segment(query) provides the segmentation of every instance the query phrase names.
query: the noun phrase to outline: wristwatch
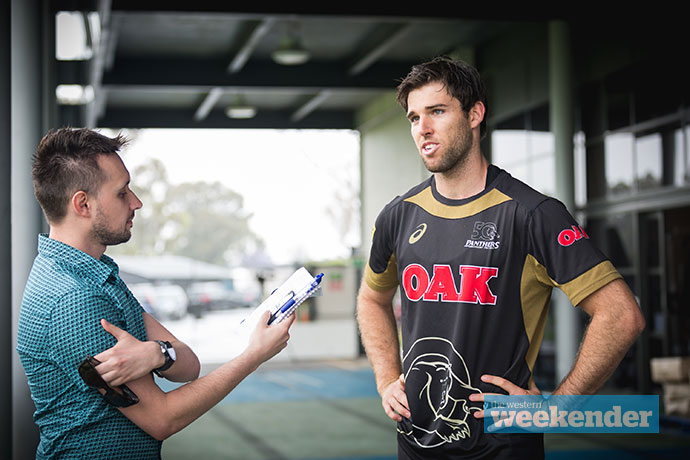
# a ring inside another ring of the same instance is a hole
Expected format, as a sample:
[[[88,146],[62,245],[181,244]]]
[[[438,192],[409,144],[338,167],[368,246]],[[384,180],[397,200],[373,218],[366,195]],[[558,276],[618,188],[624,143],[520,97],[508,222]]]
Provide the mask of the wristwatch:
[[[165,359],[164,365],[152,371],[161,378],[160,372],[164,371],[170,368],[176,359],[176,355],[175,351],[170,342],[166,341],[156,340],[154,341],[159,344],[162,353]]]

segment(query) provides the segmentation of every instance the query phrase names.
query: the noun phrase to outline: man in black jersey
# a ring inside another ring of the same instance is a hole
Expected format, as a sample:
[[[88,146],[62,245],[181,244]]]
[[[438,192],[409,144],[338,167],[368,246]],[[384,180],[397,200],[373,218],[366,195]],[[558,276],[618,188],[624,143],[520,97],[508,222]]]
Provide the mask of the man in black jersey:
[[[604,384],[645,325],[639,307],[621,276],[560,202],[535,191],[500,168],[488,164],[478,147],[484,134],[487,105],[480,76],[473,67],[443,57],[414,67],[398,88],[398,98],[411,124],[411,133],[426,168],[433,173],[430,178],[389,202],[376,219],[370,256],[358,298],[358,321],[365,349],[373,367],[384,410],[398,425],[399,458],[544,458],[542,434],[499,434],[483,432],[482,396],[488,393],[539,394],[531,375],[543,335],[552,287],[562,288],[573,304],[585,311],[591,319],[573,367],[553,394],[593,394]],[[402,306],[402,354],[400,348],[391,301],[399,286]]]

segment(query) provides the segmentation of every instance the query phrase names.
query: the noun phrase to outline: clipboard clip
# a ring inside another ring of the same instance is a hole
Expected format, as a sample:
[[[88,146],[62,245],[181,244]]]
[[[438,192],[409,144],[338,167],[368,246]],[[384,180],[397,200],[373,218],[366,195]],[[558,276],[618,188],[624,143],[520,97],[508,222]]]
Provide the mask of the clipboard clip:
[[[294,291],[290,291],[284,298],[281,304],[282,306],[273,313],[269,319],[268,322],[269,325],[273,323],[277,319],[279,315],[289,310],[289,308],[293,306],[296,302],[295,295]]]

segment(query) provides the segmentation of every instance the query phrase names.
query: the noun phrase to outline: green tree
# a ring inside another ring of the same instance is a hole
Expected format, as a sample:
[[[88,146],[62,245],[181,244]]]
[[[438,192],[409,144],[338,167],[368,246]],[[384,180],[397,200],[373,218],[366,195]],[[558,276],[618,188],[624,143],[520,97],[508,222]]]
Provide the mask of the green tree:
[[[210,183],[202,182],[170,184],[164,165],[160,160],[154,159],[135,168],[132,174],[132,188],[144,204],[134,221],[133,234],[129,243],[115,247],[113,253],[144,255],[174,254],[221,265],[237,264],[245,253],[252,253],[263,246],[262,240],[249,229],[250,214],[243,207],[243,197],[219,182]]]

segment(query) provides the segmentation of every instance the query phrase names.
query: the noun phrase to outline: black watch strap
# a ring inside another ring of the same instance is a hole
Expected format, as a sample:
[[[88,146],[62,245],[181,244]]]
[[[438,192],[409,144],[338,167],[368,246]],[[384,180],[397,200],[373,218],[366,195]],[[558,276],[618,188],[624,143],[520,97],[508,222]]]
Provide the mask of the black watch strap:
[[[172,347],[171,343],[167,341],[155,340],[156,343],[158,343],[161,349],[161,352],[164,356],[165,360],[164,364],[160,367],[153,370],[154,373],[160,377],[162,377],[160,373],[170,368],[174,362],[174,360],[170,354],[168,350],[173,348]]]

